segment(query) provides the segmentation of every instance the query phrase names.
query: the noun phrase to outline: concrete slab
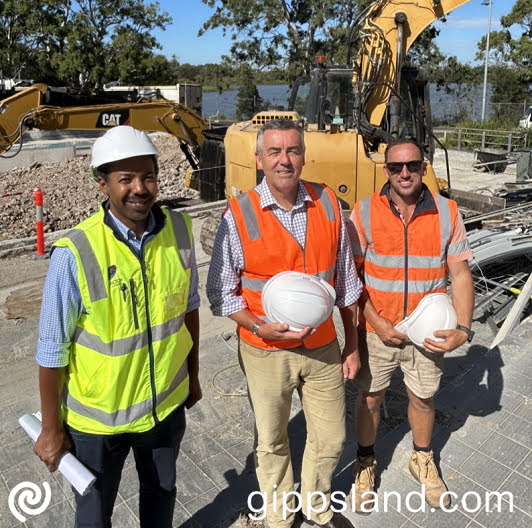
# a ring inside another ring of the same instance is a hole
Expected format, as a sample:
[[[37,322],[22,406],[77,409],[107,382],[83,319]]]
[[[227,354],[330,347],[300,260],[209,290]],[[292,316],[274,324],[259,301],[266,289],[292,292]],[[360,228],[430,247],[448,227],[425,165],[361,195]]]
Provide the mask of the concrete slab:
[[[474,328],[477,332],[474,343],[447,357],[443,386],[437,398],[437,415],[434,444],[444,478],[450,490],[457,494],[457,511],[453,513],[433,512],[409,512],[405,507],[405,495],[420,488],[407,471],[412,439],[406,416],[406,400],[401,376],[395,376],[387,401],[388,416],[383,415],[377,443],[380,483],[377,494],[382,502],[385,492],[398,491],[403,499],[401,511],[394,508],[364,517],[346,511],[347,516],[357,528],[377,526],[381,528],[438,526],[474,528],[511,525],[515,528],[532,526],[532,514],[526,498],[532,488],[532,420],[530,410],[531,383],[529,353],[532,322],[517,329],[508,341],[493,350],[487,350],[493,335],[487,326],[476,322]],[[249,493],[258,490],[253,461],[253,416],[246,397],[245,380],[238,366],[234,325],[228,318],[212,318],[204,292],[209,260],[199,245],[199,229],[206,210],[192,212],[200,281],[202,337],[200,347],[203,400],[187,414],[187,428],[177,466],[179,488],[174,520],[174,527],[201,528],[244,528]],[[49,474],[33,454],[31,444],[18,425],[16,417],[39,408],[37,369],[33,358],[38,330],[38,312],[34,310],[24,318],[9,320],[0,315],[0,367],[3,373],[0,386],[0,526],[74,526],[73,494],[63,477]],[[10,512],[7,499],[14,486],[23,481],[50,484],[53,496],[49,508],[22,524]],[[29,282],[43,284],[48,263],[21,257],[0,261],[0,305],[18,287],[22,292]],[[128,457],[113,519],[114,528],[138,526],[138,483],[133,457]],[[348,494],[354,460],[356,435],[353,413],[356,388],[346,384],[348,442],[333,479],[333,488]],[[290,433],[295,479],[299,482],[305,434],[305,423],[299,402],[295,397],[290,425]],[[502,513],[486,512],[484,508],[474,511],[474,497],[470,494],[462,505],[465,493],[475,492],[483,497],[487,490],[514,493],[514,511],[510,514],[508,500],[502,500]],[[490,175],[478,174],[477,186],[485,183]],[[310,526],[298,519],[295,528]],[[503,178],[513,179],[515,175],[509,174]]]

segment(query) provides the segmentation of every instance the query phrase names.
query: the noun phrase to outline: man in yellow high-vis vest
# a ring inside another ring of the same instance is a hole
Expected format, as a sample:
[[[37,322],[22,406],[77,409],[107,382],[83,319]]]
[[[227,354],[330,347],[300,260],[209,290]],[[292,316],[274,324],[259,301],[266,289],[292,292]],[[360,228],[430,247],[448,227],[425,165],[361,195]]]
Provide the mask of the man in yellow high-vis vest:
[[[98,212],[79,224],[53,246],[43,295],[37,356],[41,397],[42,432],[33,449],[52,472],[56,470],[61,453],[70,449],[98,478],[89,493],[83,497],[76,492],[76,528],[107,528],[111,526],[111,518],[125,459],[132,448],[140,481],[139,514],[142,528],[171,528],[176,495],[176,461],[185,428],[184,408],[191,408],[202,396],[198,375],[199,304],[198,281],[190,219],[186,214],[161,209],[157,204],[157,151],[147,135],[126,125],[111,129],[94,143],[90,172],[107,198]]]

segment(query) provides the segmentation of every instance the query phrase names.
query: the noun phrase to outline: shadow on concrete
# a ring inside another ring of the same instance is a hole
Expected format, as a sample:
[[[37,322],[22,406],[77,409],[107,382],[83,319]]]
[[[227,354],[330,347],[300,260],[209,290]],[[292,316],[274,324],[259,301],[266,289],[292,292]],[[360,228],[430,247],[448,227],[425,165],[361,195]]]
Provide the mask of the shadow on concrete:
[[[444,374],[442,378],[442,385],[435,397],[435,421],[432,438],[432,445],[437,465],[440,461],[440,453],[449,440],[452,433],[461,429],[465,424],[469,416],[485,417],[501,410],[501,398],[503,387],[503,377],[501,369],[504,365],[498,348],[490,350],[483,346],[473,345],[468,350],[466,355],[455,357],[451,355],[445,358]],[[390,465],[395,449],[410,428],[406,418],[408,402],[406,391],[404,391],[404,403],[401,410],[406,419],[397,429],[396,434],[390,433],[383,436],[380,443],[383,448],[378,453],[379,473],[383,472]]]
[[[501,398],[504,382],[501,369],[504,365],[498,347],[490,350],[483,346],[475,345],[469,347],[466,354],[460,356],[446,355],[443,375],[440,389],[435,398],[436,412],[432,444],[437,465],[440,461],[440,453],[452,434],[463,427],[469,416],[485,417],[501,411]],[[376,445],[376,453],[378,462],[377,477],[377,490],[379,485],[380,476],[390,465],[395,452],[399,444],[405,444],[404,439],[410,428],[407,417],[408,399],[401,371],[398,367],[395,372],[386,395],[386,407],[381,407],[381,421],[378,431]],[[351,383],[346,388],[348,419],[347,442],[333,482],[333,488],[347,493],[352,483],[352,474],[356,453],[356,432],[354,411],[355,403],[358,391]],[[409,451],[412,445],[408,442],[403,448]]]
[[[251,493],[259,490],[258,484],[255,473],[254,453],[250,452],[246,458],[245,468],[239,473],[233,468],[224,473],[227,487],[217,494],[213,501],[199,510],[187,521],[183,524],[181,528],[227,528],[233,525],[240,516],[244,517],[251,513],[248,503],[248,498]],[[288,429],[294,476],[296,482],[300,481],[303,454],[306,438],[306,426],[303,411],[299,411],[289,422]],[[253,502],[253,507],[258,511],[262,507],[259,496]],[[249,527],[260,527],[258,521],[254,524],[250,522]],[[246,526],[244,518],[241,525]],[[260,512],[253,514],[260,516]],[[294,527],[298,526],[297,522]]]

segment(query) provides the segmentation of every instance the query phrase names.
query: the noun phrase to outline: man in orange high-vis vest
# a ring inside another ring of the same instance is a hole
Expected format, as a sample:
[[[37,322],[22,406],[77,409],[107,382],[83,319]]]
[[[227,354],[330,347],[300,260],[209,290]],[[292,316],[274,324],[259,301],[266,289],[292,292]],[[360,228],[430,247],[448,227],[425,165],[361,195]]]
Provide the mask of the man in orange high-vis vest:
[[[257,476],[267,512],[269,528],[287,528],[292,527],[298,507],[314,525],[326,528],[351,527],[349,521],[330,508],[331,478],[340,457],[345,439],[345,401],[344,378],[353,379],[359,367],[356,328],[356,308],[362,285],[356,273],[340,205],[332,190],[323,185],[299,180],[305,157],[303,131],[293,120],[271,120],[261,128],[257,137],[256,166],[264,172],[264,179],[254,189],[231,200],[216,238],[207,284],[207,293],[214,315],[229,316],[238,324],[239,360],[247,379],[249,397],[255,416],[256,430],[255,457]],[[306,328],[299,332],[290,331],[287,324],[267,322],[261,303],[262,289],[268,279],[280,272],[291,270],[319,276],[334,286],[346,337],[343,353],[339,348],[332,317],[315,329]],[[299,393],[307,424],[307,438],[301,476],[301,502],[296,500],[287,429],[294,390]]]
[[[354,382],[360,391],[356,406],[358,445],[354,487],[351,497],[355,511],[369,514],[375,504],[370,493],[374,490],[376,463],[374,448],[381,404],[395,368],[399,365],[402,369],[409,399],[408,415],[413,437],[413,451],[410,463],[410,472],[425,488],[425,498],[432,508],[447,507],[450,503],[446,487],[434,462],[431,441],[434,418],[433,396],[439,388],[444,355],[472,339],[471,323],[474,304],[474,288],[467,260],[473,256],[466,237],[465,228],[455,202],[431,192],[422,182],[426,169],[422,150],[412,139],[401,139],[391,143],[385,153],[385,174],[388,180],[381,190],[355,205],[348,224],[356,266],[365,283],[360,303],[359,332],[361,368]],[[442,343],[426,338],[424,347],[417,347],[393,327],[413,312],[423,297],[431,293],[446,292],[449,274],[451,278],[452,301],[457,314],[458,328],[434,332],[436,337],[443,338]]]

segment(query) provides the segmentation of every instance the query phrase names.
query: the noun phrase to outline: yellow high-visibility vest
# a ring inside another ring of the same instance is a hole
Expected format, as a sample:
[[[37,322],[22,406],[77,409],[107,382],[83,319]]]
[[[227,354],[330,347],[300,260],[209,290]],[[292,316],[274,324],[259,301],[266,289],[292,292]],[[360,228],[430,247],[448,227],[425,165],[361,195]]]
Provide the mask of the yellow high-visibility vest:
[[[80,291],[85,312],[78,321],[71,345],[63,396],[62,414],[66,422],[75,429],[92,434],[112,434],[147,431],[177,408],[187,398],[189,385],[187,358],[193,341],[184,322],[188,299],[192,250],[192,233],[190,216],[178,212],[165,210],[155,205],[152,209],[158,227],[149,235],[139,259],[122,239],[105,210],[106,202],[99,212],[82,222],[53,246],[70,248],[76,258]]]

